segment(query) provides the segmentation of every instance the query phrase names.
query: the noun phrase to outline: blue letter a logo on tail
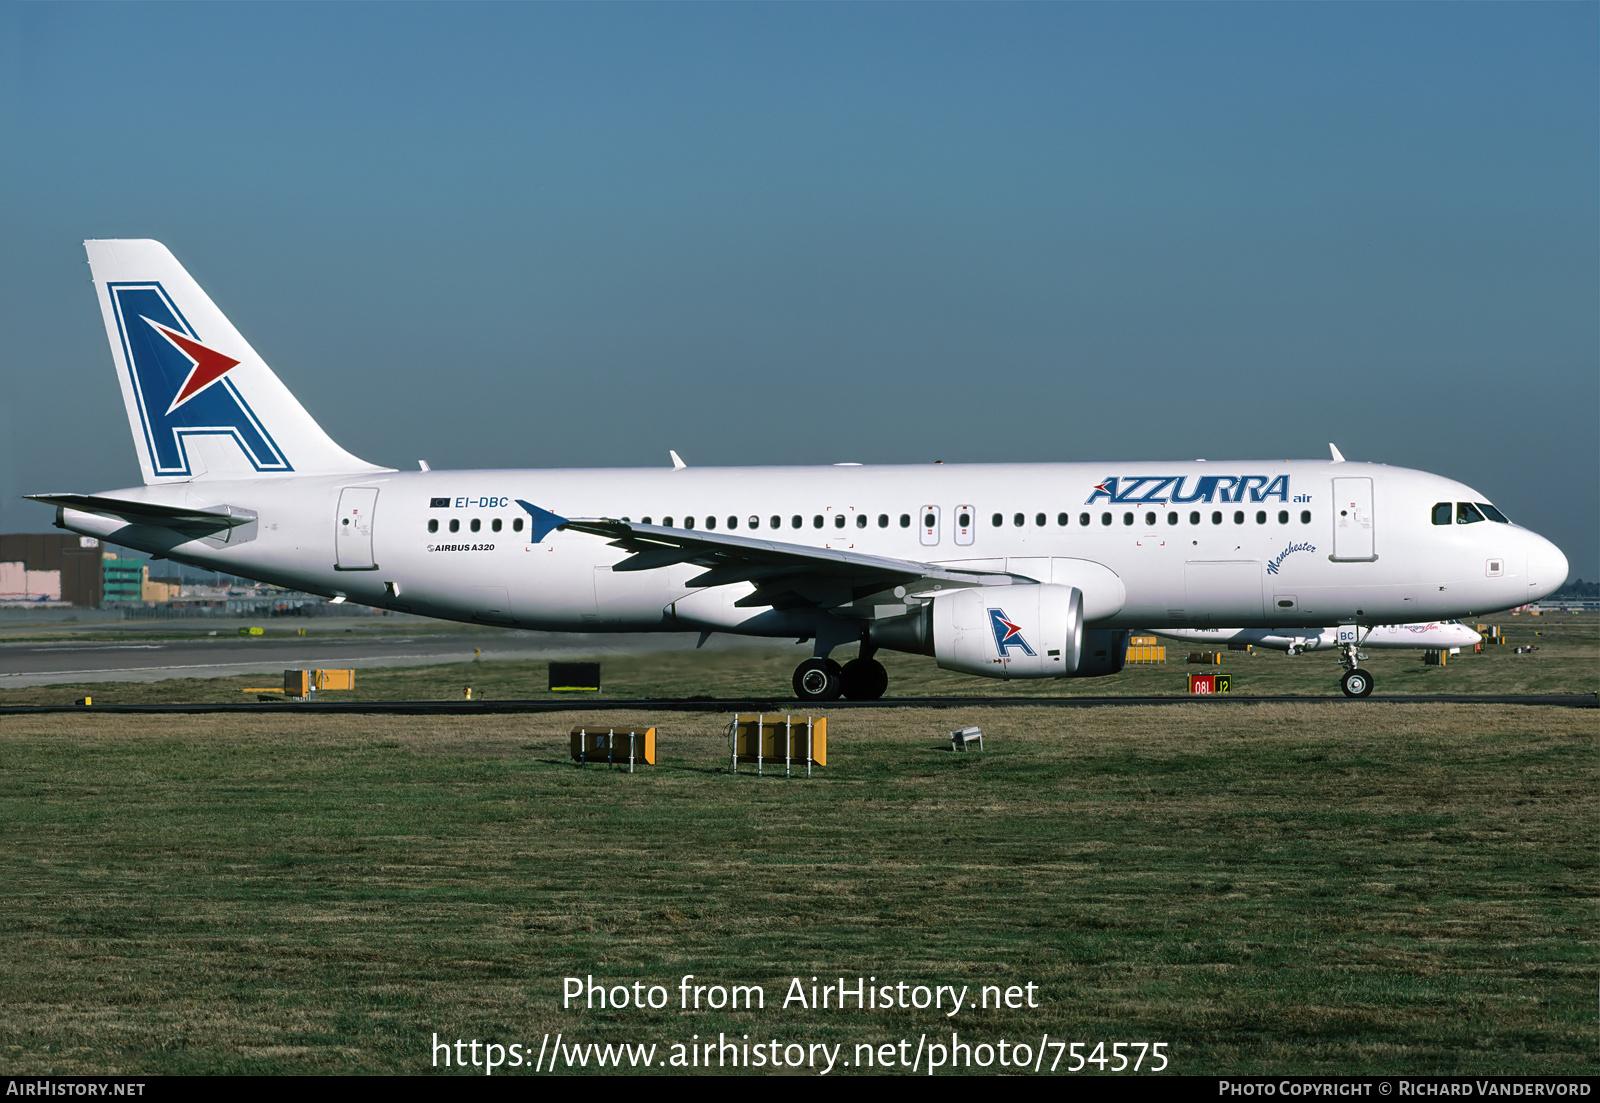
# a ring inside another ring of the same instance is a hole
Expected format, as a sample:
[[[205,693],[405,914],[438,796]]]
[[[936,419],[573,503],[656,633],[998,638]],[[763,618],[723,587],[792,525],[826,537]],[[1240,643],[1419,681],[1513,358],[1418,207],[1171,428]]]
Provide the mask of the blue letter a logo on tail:
[[[153,470],[160,476],[194,475],[184,439],[193,436],[230,436],[257,472],[287,472],[293,468],[227,375],[238,361],[206,345],[180,314],[159,283],[109,284],[109,292]]]
[[[1009,648],[1020,648],[1025,655],[1032,657],[1036,655],[1021,633],[1021,627],[1007,619],[1003,610],[996,608],[988,609],[998,654],[1003,658],[1007,656]]]

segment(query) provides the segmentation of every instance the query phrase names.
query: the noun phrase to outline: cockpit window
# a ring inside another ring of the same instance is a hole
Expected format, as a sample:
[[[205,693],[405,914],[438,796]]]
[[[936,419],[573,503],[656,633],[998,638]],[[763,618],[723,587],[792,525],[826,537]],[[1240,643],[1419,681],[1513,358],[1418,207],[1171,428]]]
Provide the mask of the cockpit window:
[[[1479,522],[1485,520],[1483,515],[1472,503],[1462,502],[1457,504],[1456,520],[1458,524],[1467,524]]]
[[[1441,502],[1434,505],[1432,512],[1432,524],[1437,525],[1451,525],[1454,510],[1452,502]]]
[[[1489,520],[1501,523],[1509,523],[1508,518],[1495,507],[1487,503],[1476,503],[1477,506]]]

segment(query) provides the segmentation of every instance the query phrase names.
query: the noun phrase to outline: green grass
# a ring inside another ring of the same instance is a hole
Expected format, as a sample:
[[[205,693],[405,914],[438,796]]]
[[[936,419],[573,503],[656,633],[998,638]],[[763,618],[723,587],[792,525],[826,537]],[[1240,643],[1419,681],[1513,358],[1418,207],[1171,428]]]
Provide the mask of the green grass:
[[[605,723],[660,723],[661,764],[633,775],[568,762],[565,729],[592,717],[11,716],[0,725],[0,885],[0,1044],[10,1073],[417,1072],[430,1068],[430,1036],[538,1045],[545,1031],[578,1041],[671,1043],[728,1034],[853,1046],[960,1031],[964,1041],[1166,1041],[1174,1073],[1592,1073],[1595,1057],[1595,712],[1523,707],[1313,703],[1068,710],[995,707],[839,713],[830,719],[830,765],[811,781],[729,776],[722,715],[604,715]],[[1041,1008],[967,1013],[780,1009],[791,977],[959,985],[1039,985]],[[561,1009],[562,978],[591,975],[611,983],[663,984],[674,997],[667,1011]],[[763,985],[764,1012],[679,1011],[677,979],[692,972],[703,983]],[[952,755],[944,733],[959,722],[984,725],[987,752]]]

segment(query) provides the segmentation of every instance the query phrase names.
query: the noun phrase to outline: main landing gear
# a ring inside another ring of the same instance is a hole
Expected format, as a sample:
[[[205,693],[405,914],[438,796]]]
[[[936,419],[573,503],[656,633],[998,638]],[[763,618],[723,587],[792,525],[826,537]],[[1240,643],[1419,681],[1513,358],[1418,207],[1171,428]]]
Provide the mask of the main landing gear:
[[[1357,662],[1368,657],[1358,652],[1356,644],[1347,643],[1340,646],[1340,661],[1345,670],[1341,680],[1341,687],[1346,697],[1361,698],[1369,696],[1374,688],[1374,680],[1370,674],[1357,666]]]
[[[829,658],[814,657],[800,664],[794,672],[793,685],[797,697],[804,701],[832,701],[842,696],[851,700],[874,700],[882,697],[888,686],[888,676],[884,667],[872,657],[876,650],[864,642],[861,656],[841,666]]]

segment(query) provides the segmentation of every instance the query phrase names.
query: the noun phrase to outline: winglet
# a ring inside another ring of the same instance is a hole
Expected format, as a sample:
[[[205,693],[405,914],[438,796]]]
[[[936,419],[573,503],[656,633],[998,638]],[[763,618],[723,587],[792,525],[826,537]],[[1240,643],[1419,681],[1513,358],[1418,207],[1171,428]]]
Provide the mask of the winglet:
[[[687,465],[675,450],[669,450],[669,455],[672,461],[675,470],[684,469]]]
[[[1338,463],[1345,462],[1345,458],[1334,444],[1330,442],[1329,445],[1331,456],[1331,462]]]
[[[569,519],[538,507],[519,498],[516,503],[531,515],[531,543],[539,543],[552,531],[568,523]]]

